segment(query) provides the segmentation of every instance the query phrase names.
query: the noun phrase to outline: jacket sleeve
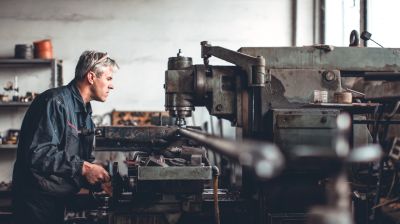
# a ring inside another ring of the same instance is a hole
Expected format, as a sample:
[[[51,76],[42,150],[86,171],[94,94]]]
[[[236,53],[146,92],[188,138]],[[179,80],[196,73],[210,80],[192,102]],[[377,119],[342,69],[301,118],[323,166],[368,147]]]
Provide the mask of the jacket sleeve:
[[[66,138],[65,133],[67,112],[64,105],[58,98],[54,99],[50,99],[46,104],[46,108],[40,116],[38,127],[33,136],[33,139],[29,149],[28,157],[28,161],[30,161],[31,169],[35,172],[44,174],[53,175],[74,179],[81,178],[81,176],[83,161],[78,155],[72,155],[67,151],[62,143]]]

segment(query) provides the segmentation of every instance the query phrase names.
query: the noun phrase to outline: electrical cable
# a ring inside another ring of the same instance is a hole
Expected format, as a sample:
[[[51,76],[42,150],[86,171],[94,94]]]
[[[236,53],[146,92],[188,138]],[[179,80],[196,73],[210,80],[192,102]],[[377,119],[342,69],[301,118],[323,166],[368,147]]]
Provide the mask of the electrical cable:
[[[220,213],[218,199],[218,183],[219,171],[218,167],[214,166],[213,167],[212,169],[213,173],[213,190],[214,202],[214,206],[215,224],[220,224]]]
[[[396,113],[400,106],[400,101],[397,101],[395,105],[393,110],[392,111],[389,115],[386,115],[387,120],[388,119],[391,119]]]
[[[394,170],[393,176],[392,180],[391,185],[388,192],[386,197],[389,198],[393,190],[395,185],[398,180],[398,176],[397,171],[398,173],[397,166],[393,166],[395,167]]]
[[[376,212],[375,208],[380,207],[379,204],[379,200],[381,196],[382,186],[383,170],[384,168],[385,158],[380,159],[379,167],[377,180],[376,187],[376,192],[374,200],[374,204],[372,208],[372,219],[375,220],[376,216]],[[383,131],[380,132],[379,138],[379,142],[381,146],[383,146],[387,136],[389,128],[390,123],[389,122],[392,117],[393,117],[400,105],[399,101],[397,102],[393,111],[390,115],[386,116],[385,117],[386,121],[388,121],[383,127]],[[383,114],[384,110],[383,108],[381,114]],[[378,120],[380,120],[382,116],[380,116]]]
[[[214,127],[213,118],[210,114],[210,125],[211,133],[214,137],[215,136],[215,132]],[[218,155],[214,150],[213,152],[214,164],[218,167],[220,168],[221,167],[218,161]]]
[[[374,121],[375,121],[372,126],[372,135],[373,143],[376,144],[378,140],[379,124],[379,122],[378,122],[381,118],[383,114],[384,109],[384,105],[380,106],[381,105],[377,105],[375,108],[373,116]],[[368,196],[371,188],[370,181],[368,181],[367,188],[367,201],[366,199],[367,205],[367,213],[366,211],[367,219],[365,220],[375,220],[375,210],[373,209],[372,208],[375,204],[376,197],[372,200],[373,205],[369,210],[369,201]],[[369,163],[368,172],[368,177],[372,177],[373,167],[373,163]],[[377,185],[380,184],[379,179],[378,177]],[[378,190],[378,186],[374,189]],[[380,165],[379,169],[382,167]]]

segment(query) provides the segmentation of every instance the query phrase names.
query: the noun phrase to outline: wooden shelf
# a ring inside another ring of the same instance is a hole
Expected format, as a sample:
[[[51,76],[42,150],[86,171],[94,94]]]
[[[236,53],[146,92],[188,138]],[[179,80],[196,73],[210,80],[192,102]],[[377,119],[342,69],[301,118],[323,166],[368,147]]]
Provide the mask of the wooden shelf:
[[[51,72],[51,86],[53,87],[62,86],[63,84],[62,71],[62,67],[63,61],[59,59],[26,59],[4,58],[0,58],[0,68],[46,68],[46,67],[50,68]]]
[[[0,144],[0,150],[16,150],[17,148],[17,144]]]
[[[31,103],[31,102],[0,102],[0,107],[29,107]]]
[[[61,65],[62,61],[63,60],[51,59],[0,59],[0,67],[24,67],[24,66],[28,67],[42,65],[49,66],[53,64]]]

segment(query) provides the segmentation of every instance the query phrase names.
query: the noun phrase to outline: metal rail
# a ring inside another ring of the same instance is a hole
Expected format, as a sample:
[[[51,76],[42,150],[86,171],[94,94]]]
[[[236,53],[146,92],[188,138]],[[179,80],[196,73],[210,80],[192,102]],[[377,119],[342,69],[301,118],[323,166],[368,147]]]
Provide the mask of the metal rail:
[[[266,179],[271,178],[280,173],[284,166],[284,156],[274,144],[254,141],[249,141],[245,140],[240,142],[232,140],[223,139],[218,137],[207,134],[197,130],[186,128],[178,128],[178,133],[185,137],[192,139],[201,143],[213,150],[228,157],[233,160],[239,162],[239,164],[252,168],[257,176],[262,179]]]

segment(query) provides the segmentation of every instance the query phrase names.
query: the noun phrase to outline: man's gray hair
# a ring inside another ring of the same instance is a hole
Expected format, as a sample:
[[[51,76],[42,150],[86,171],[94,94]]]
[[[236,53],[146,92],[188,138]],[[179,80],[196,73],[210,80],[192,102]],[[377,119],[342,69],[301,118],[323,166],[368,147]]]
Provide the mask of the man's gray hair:
[[[100,52],[94,51],[84,51],[81,55],[75,69],[75,81],[79,81],[84,79],[87,73],[91,71],[94,72],[97,77],[99,77],[102,75],[106,68],[111,67],[114,73],[119,68],[118,64],[114,60],[109,57],[107,53]]]

